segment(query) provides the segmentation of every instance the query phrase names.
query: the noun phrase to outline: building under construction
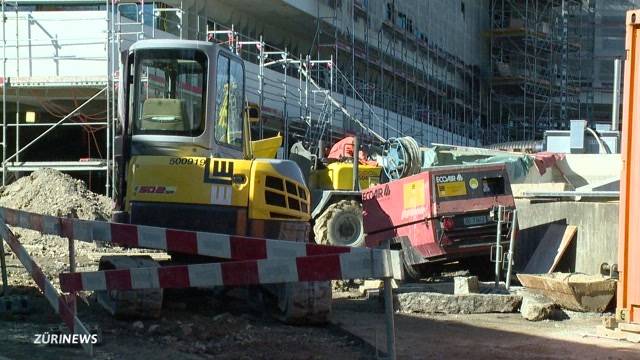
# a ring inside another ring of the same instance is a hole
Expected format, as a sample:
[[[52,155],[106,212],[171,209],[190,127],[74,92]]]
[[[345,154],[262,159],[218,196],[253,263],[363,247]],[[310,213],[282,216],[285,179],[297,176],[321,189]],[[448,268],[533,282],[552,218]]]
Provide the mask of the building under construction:
[[[383,138],[411,135],[424,144],[437,143],[479,145],[510,141],[540,139],[545,130],[567,128],[569,120],[609,121],[613,83],[613,58],[623,55],[623,9],[633,7],[634,1],[522,0],[448,1],[442,0],[312,0],[118,1],[3,1],[2,6],[2,65],[3,176],[5,183],[14,173],[46,166],[68,171],[80,171],[109,192],[113,180],[110,165],[114,155],[113,137],[119,132],[116,97],[120,70],[119,53],[139,38],[175,38],[217,41],[232,47],[246,61],[248,105],[255,110],[255,133],[284,132],[287,146],[313,121],[328,121],[327,140],[337,139],[345,133],[360,133],[366,140],[371,130]]]

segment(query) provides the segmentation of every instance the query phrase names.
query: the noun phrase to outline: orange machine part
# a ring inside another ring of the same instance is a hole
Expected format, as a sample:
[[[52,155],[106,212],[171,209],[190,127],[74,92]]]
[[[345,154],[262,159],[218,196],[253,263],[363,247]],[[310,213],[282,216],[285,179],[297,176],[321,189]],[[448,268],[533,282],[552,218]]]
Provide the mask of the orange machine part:
[[[622,127],[622,170],[620,188],[619,234],[618,261],[619,278],[617,296],[617,314],[621,321],[640,323],[640,117],[640,10],[627,11],[626,22],[626,56],[624,76],[623,110]]]

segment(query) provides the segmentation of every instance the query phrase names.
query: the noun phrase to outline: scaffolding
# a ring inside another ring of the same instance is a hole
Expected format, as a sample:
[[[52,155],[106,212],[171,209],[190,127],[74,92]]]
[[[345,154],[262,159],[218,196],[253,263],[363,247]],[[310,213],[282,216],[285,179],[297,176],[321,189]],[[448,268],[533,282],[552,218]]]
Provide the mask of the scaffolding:
[[[317,2],[316,31],[314,49],[317,57],[332,56],[348,82],[336,81],[334,92],[360,99],[364,102],[384,109],[384,123],[380,132],[386,137],[394,136],[394,132],[411,134],[426,144],[433,142],[471,145],[482,142],[487,121],[487,92],[483,87],[480,67],[466,63],[463,59],[448,51],[424,33],[418,30],[406,13],[402,13],[393,1],[388,2],[387,16],[377,30],[373,29],[371,1],[355,0],[330,0]],[[358,117],[375,128],[374,115],[364,107],[357,112]]]
[[[494,142],[540,139],[545,130],[568,128],[569,119],[584,116],[585,104],[579,97],[587,75],[581,62],[592,55],[584,46],[590,44],[589,27],[584,25],[586,9],[581,1],[563,0],[491,0],[491,26],[489,34],[491,43],[491,67],[490,86],[492,125],[491,131]]]
[[[92,156],[91,149],[100,152],[95,133],[109,126],[108,118],[102,110],[94,113],[87,112],[88,105],[94,100],[108,96],[106,76],[59,76],[60,62],[67,59],[61,52],[64,46],[99,46],[105,43],[103,37],[82,37],[75,34],[66,38],[60,38],[51,34],[47,30],[48,24],[61,22],[65,20],[55,16],[35,17],[29,12],[20,11],[20,1],[3,1],[1,10],[2,24],[2,52],[3,66],[1,79],[2,99],[2,160],[0,170],[2,174],[2,183],[6,184],[12,174],[44,167],[50,167],[65,171],[99,171],[108,173],[110,156]],[[35,161],[23,160],[27,151],[39,142],[55,129],[63,126],[81,127],[87,136],[88,146],[87,158],[71,161]],[[53,118],[59,118],[60,121],[36,122],[33,114],[30,119],[21,117],[23,109],[34,108],[34,101]],[[33,76],[32,61],[49,60],[56,64],[55,73],[48,76]],[[68,91],[70,101],[56,103],[48,99],[48,95],[60,91]],[[91,54],[83,57],[73,57],[74,61],[106,61],[106,52],[104,56]],[[29,141],[23,144],[21,135],[35,128],[42,129]],[[12,100],[15,121],[10,121],[8,111],[9,100]],[[15,37],[8,36],[7,22],[14,26]],[[106,15],[82,21],[109,21]],[[8,144],[9,132],[13,134],[14,149],[10,150]],[[40,55],[42,48],[50,48],[53,53],[48,56]],[[33,34],[36,30],[45,36],[39,37]],[[28,34],[22,34],[23,26],[28,29]],[[7,67],[8,63],[13,64],[11,73]],[[78,99],[90,99],[79,104]]]
[[[326,16],[318,13],[315,40],[309,52],[293,54],[286,48],[279,48],[266,42],[261,36],[248,36],[237,31],[232,24],[220,24],[207,17],[185,11],[180,3],[173,7],[155,1],[121,2],[106,0],[98,16],[105,29],[101,38],[88,40],[73,32],[73,39],[49,38],[41,41],[56,51],[71,43],[106,44],[104,53],[85,59],[76,58],[84,64],[91,60],[104,65],[101,76],[52,76],[46,77],[7,75],[7,62],[20,64],[27,48],[25,40],[35,41],[33,35],[17,32],[11,40],[5,28],[9,21],[33,21],[30,11],[20,11],[19,2],[2,2],[3,28],[3,55],[2,92],[3,120],[2,162],[3,184],[9,181],[8,175],[49,166],[64,171],[100,172],[104,174],[105,192],[111,196],[115,179],[114,160],[116,153],[115,138],[119,130],[117,96],[121,71],[120,54],[134,42],[146,38],[177,38],[215,41],[230,48],[245,60],[248,102],[258,108],[258,121],[252,128],[253,135],[261,138],[276,132],[283,132],[286,149],[294,141],[303,139],[322,140],[328,145],[348,133],[357,133],[365,142],[377,142],[390,137],[412,135],[423,143],[440,142],[476,145],[476,140],[482,140],[487,119],[487,92],[483,87],[478,66],[469,65],[423,36],[397,21],[398,11],[394,10],[379,30],[374,32],[370,25],[369,1],[318,1],[318,5],[331,10]],[[32,145],[46,141],[51,132],[70,125],[91,133],[91,157],[69,161],[58,161],[35,158],[27,151]],[[41,105],[51,111],[52,122],[25,123],[19,107],[25,101],[37,98],[39,90],[43,95],[52,90],[74,95],[73,107],[64,108],[57,104]],[[30,142],[22,143],[20,134],[25,127],[43,128]],[[8,103],[16,106],[16,121],[11,123],[7,111]],[[15,138],[15,151],[7,146],[9,130]],[[48,59],[56,63],[67,58],[55,53]],[[365,22],[362,31],[357,31],[356,20]],[[87,108],[99,108],[100,112],[88,114]],[[12,48],[17,49],[12,56],[7,50]],[[52,22],[66,20],[50,18]]]

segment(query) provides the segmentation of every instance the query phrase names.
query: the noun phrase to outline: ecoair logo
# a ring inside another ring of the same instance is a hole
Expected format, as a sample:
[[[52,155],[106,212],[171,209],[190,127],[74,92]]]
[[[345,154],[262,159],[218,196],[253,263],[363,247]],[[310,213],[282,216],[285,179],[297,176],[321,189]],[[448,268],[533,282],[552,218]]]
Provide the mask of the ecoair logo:
[[[461,174],[456,174],[458,175],[450,174],[452,175],[447,175],[435,176],[436,183],[445,183],[459,181],[463,181],[463,178]]]
[[[387,197],[391,194],[390,189],[388,184],[386,184],[384,188],[380,187],[377,188],[363,193],[362,196],[363,201],[382,198]]]

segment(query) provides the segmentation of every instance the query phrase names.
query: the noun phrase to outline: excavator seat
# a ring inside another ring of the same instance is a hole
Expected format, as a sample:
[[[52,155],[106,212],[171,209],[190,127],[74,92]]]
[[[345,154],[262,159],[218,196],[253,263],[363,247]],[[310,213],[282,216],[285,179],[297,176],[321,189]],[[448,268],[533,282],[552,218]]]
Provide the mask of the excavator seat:
[[[150,98],[145,100],[143,104],[140,130],[144,131],[147,130],[184,131],[190,129],[189,120],[186,111],[184,102],[179,99]]]

